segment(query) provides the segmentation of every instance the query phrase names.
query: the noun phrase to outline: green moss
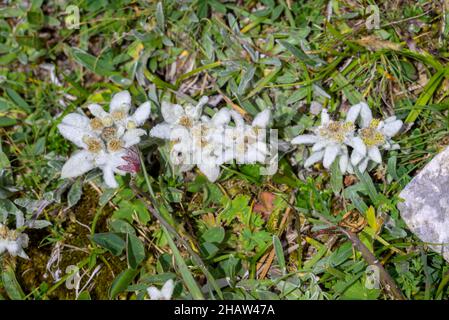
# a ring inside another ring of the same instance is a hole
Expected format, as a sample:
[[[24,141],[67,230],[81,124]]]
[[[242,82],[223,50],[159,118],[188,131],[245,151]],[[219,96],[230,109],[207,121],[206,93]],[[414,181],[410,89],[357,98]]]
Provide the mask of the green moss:
[[[90,226],[94,217],[98,204],[99,197],[97,192],[89,186],[85,186],[82,198],[77,205],[71,209],[63,220],[55,222],[59,224],[64,230],[64,238],[61,243],[68,246],[63,249],[59,266],[63,276],[67,267],[71,265],[76,265],[83,260],[89,257],[92,246],[90,239],[90,231],[84,226]],[[30,246],[27,250],[30,260],[21,259],[17,261],[16,274],[19,282],[27,295],[44,282],[50,287],[54,285],[52,275],[46,270],[46,266],[51,254],[53,246],[39,246],[39,243],[47,236],[51,230],[30,230]],[[109,287],[116,275],[126,268],[126,261],[107,253],[103,254],[103,256],[109,264],[105,265],[98,257],[91,271],[99,264],[103,264],[101,269],[94,279],[95,284],[90,292],[92,299],[107,299]],[[63,284],[46,297],[52,299],[75,299],[75,291],[67,289],[65,285]],[[96,228],[96,232],[107,232],[107,221],[114,209],[106,205],[98,221]],[[83,286],[88,277],[86,275],[81,282],[81,286]],[[74,248],[80,248],[80,251]]]

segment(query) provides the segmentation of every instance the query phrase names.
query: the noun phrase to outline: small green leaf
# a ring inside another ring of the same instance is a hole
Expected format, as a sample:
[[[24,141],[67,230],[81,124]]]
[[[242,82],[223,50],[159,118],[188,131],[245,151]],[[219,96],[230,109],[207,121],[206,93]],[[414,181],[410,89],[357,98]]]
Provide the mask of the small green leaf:
[[[207,231],[202,234],[201,238],[204,242],[217,243],[219,244],[220,243],[224,240],[225,234],[225,232],[224,228],[220,227],[214,227],[207,230]]]
[[[15,300],[23,300],[25,297],[25,295],[17,280],[15,276],[14,271],[11,267],[7,267],[2,273],[2,279],[3,285],[10,299]]]
[[[104,76],[112,76],[113,72],[112,68],[104,61],[78,48],[72,48],[71,51],[74,58],[77,62],[91,71],[97,74]]]
[[[144,246],[141,240],[136,236],[132,234],[127,234],[127,241],[128,239],[127,248],[127,254],[128,262],[131,268],[136,269],[140,263],[144,260],[145,256],[145,251]]]
[[[125,221],[120,219],[116,219],[111,222],[110,225],[111,230],[118,233],[127,233],[135,235],[135,230],[132,225]]]
[[[17,55],[17,53],[11,52],[4,55],[0,56],[0,65],[6,65],[8,64],[15,59],[16,59]]]
[[[301,61],[308,65],[312,67],[315,67],[320,64],[324,64],[325,62],[320,59],[306,54],[303,50],[288,42],[287,41],[279,40],[279,43],[283,46],[289,51],[297,58]]]
[[[366,212],[365,214],[367,219],[368,224],[376,233],[377,231],[379,226],[378,225],[376,217],[376,212],[373,206],[370,206]]]
[[[88,291],[84,291],[82,292],[78,295],[77,301],[78,300],[91,300],[91,297]]]
[[[276,235],[273,235],[273,244],[278,261],[280,267],[283,274],[285,274],[286,270],[285,258],[284,255],[282,245],[279,239]]]
[[[40,8],[35,10],[27,12],[27,19],[30,24],[38,26],[42,26],[44,22],[44,15],[41,9]]]
[[[17,120],[12,118],[2,116],[1,118],[0,116],[0,127],[5,127],[12,126],[16,124],[17,124]]]
[[[133,280],[138,273],[140,271],[133,269],[127,269],[119,274],[113,282],[109,291],[109,295],[110,299],[115,299],[119,293],[120,293],[126,290],[129,285]]]
[[[199,286],[195,280],[184,259],[178,249],[170,234],[165,227],[162,227],[168,243],[173,253],[177,267],[183,279],[185,284],[193,298],[193,299],[198,300],[204,300],[203,294]]]
[[[42,137],[38,139],[34,145],[33,144],[32,154],[36,156],[39,155],[43,154],[45,150],[45,145],[46,141],[45,137]]]
[[[7,88],[6,91],[10,99],[19,107],[25,111],[30,112],[31,110],[31,108],[25,100],[14,90],[10,88]]]
[[[339,163],[339,161],[334,161],[332,165],[331,166],[331,180],[330,178],[331,186],[333,191],[335,195],[339,194],[343,187],[343,176],[340,170]]]
[[[197,14],[200,19],[207,17],[208,13],[208,0],[198,0],[198,5]]]
[[[110,232],[108,233],[101,233],[95,234],[92,236],[92,240],[99,245],[104,248],[110,251],[112,254],[117,256],[121,254],[124,249],[126,244],[124,240],[121,238],[119,234]]]
[[[216,255],[219,250],[219,249],[215,244],[208,242],[204,242],[199,246],[202,257],[203,255],[205,259],[210,259],[214,256]]]

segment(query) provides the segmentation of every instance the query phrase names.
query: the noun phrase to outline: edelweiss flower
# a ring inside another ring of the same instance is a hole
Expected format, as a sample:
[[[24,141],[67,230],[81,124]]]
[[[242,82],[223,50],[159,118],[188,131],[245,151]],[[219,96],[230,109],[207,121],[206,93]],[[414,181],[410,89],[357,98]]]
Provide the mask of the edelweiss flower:
[[[25,259],[28,259],[28,257],[24,250],[24,249],[28,247],[29,239],[28,235],[23,232],[26,228],[39,229],[52,224],[44,220],[25,220],[23,213],[12,204],[9,206],[15,209],[15,213],[5,212],[0,212],[0,256],[7,251],[12,256],[18,256]],[[7,226],[7,220],[8,216],[15,216],[15,222],[16,230],[12,229]]]
[[[202,109],[209,99],[206,97],[202,97],[196,106],[188,105],[185,109],[181,106],[176,104],[162,103],[162,114],[165,122],[157,125],[150,130],[150,136],[165,139],[171,141],[170,159],[173,164],[179,167],[182,172],[190,170],[196,164],[201,172],[212,182],[218,179],[221,171],[218,157],[222,149],[224,126],[230,119],[230,115],[228,109],[222,109],[215,114],[212,118],[205,116],[201,117]]]
[[[263,162],[267,155],[268,148],[265,142],[265,129],[268,125],[271,111],[267,110],[258,114],[250,126],[244,123],[244,119],[234,111],[222,108],[211,117],[201,115],[203,105],[209,100],[204,96],[196,106],[189,105],[185,108],[176,104],[161,103],[162,113],[164,122],[155,126],[150,132],[150,136],[170,140],[170,162],[184,171],[190,170],[195,164],[205,176],[212,182],[218,179],[221,171],[220,166],[224,163],[235,159],[240,163],[248,163]],[[228,126],[232,118],[236,127]]]
[[[339,160],[340,172],[345,173],[348,167],[349,159],[347,146],[349,146],[363,154],[366,153],[366,148],[361,139],[355,136],[355,126],[353,121],[346,120],[345,122],[331,120],[326,109],[323,109],[321,115],[321,125],[313,129],[313,134],[300,135],[294,138],[291,142],[293,144],[312,144],[312,153],[309,158],[305,161],[304,166],[308,167],[319,161],[323,160],[323,166],[328,169],[339,155]]]
[[[169,279],[163,286],[160,290],[153,286],[149,287],[147,290],[149,297],[150,295],[150,300],[169,300],[173,297],[172,296],[174,288],[174,284],[173,280]]]
[[[352,106],[348,111],[346,116],[346,120],[347,122],[351,122],[355,124],[357,124],[359,118],[362,125],[360,126],[365,127],[369,126],[369,125],[372,120],[372,114],[371,110],[367,104],[363,102],[361,102],[357,104]]]
[[[168,102],[163,101],[161,105],[161,111],[164,121],[163,123],[157,125],[151,129],[150,134],[151,136],[163,139],[170,139],[171,132],[174,127],[181,126],[190,129],[195,125],[200,122],[203,107],[208,101],[208,97],[204,96],[200,100],[198,104],[194,106],[190,104],[184,108],[178,104],[172,104]]]
[[[151,108],[149,100],[137,108],[133,115],[129,115],[129,111],[131,107],[131,97],[128,91],[123,91],[114,95],[111,100],[110,105],[109,112],[106,112],[99,104],[92,104],[87,107],[95,117],[90,123],[92,129],[99,131],[100,129],[107,139],[110,135],[115,135],[122,138],[125,143],[126,148],[140,142],[140,137],[146,133],[145,130],[136,128],[142,125],[150,116]],[[114,128],[110,129],[105,130],[105,128]]]
[[[391,138],[397,134],[402,127],[402,121],[397,119],[394,115],[382,121],[378,119],[372,119],[370,123],[364,120],[365,125],[359,130],[359,135],[365,145],[366,145],[367,149],[366,153],[362,153],[354,150],[351,155],[351,162],[352,166],[358,166],[359,171],[361,172],[365,171],[370,160],[371,160],[378,164],[382,163],[382,158],[380,149],[389,150],[399,149],[399,145],[394,143]]]
[[[204,175],[212,182],[216,181],[219,177],[221,172],[219,157],[223,152],[223,137],[226,123],[228,123],[230,119],[230,115],[228,109],[221,109],[211,118],[204,116],[201,123],[194,126],[190,129],[192,141],[191,152],[191,157],[193,161]]]
[[[8,229],[8,227],[0,223],[0,255],[6,252],[13,256],[18,256],[25,259],[28,259],[28,256],[23,249],[28,247],[29,238],[26,234],[13,230]]]
[[[70,178],[79,176],[97,167],[103,171],[104,180],[107,186],[113,188],[119,187],[114,176],[115,172],[123,176],[126,172],[120,169],[127,165],[126,157],[128,148],[140,142],[140,137],[147,133],[142,129],[138,129],[137,126],[142,125],[150,115],[150,104],[147,102],[141,105],[131,117],[128,113],[131,105],[130,96],[127,90],[114,95],[111,101],[109,112],[104,111],[101,106],[94,104],[89,105],[89,109],[96,118],[90,119],[84,115],[72,113],[65,116],[58,128],[62,136],[69,140],[82,149],[71,156],[62,169],[61,178]]]

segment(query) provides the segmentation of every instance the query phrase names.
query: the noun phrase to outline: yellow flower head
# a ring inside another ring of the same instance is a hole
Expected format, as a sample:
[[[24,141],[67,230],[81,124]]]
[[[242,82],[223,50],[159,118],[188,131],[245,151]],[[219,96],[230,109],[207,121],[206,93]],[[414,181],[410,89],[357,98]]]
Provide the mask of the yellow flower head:
[[[344,141],[348,134],[354,131],[355,127],[353,123],[347,122],[336,121],[330,120],[327,124],[320,126],[318,131],[319,135],[325,138],[341,143]]]
[[[379,126],[380,120],[378,119],[373,119],[370,124],[369,127],[361,129],[360,132],[360,137],[367,147],[377,146],[382,145],[385,141],[385,137],[381,132],[377,130],[378,124]]]

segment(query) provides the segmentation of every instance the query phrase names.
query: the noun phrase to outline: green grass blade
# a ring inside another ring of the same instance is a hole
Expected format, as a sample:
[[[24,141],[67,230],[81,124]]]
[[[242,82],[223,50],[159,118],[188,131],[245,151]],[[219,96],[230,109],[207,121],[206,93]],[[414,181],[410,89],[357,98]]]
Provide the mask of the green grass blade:
[[[200,288],[194,279],[187,266],[184,260],[174,242],[171,235],[166,228],[162,226],[165,235],[168,243],[173,253],[175,260],[185,284],[192,296],[196,300],[204,300],[204,297],[202,293]]]

